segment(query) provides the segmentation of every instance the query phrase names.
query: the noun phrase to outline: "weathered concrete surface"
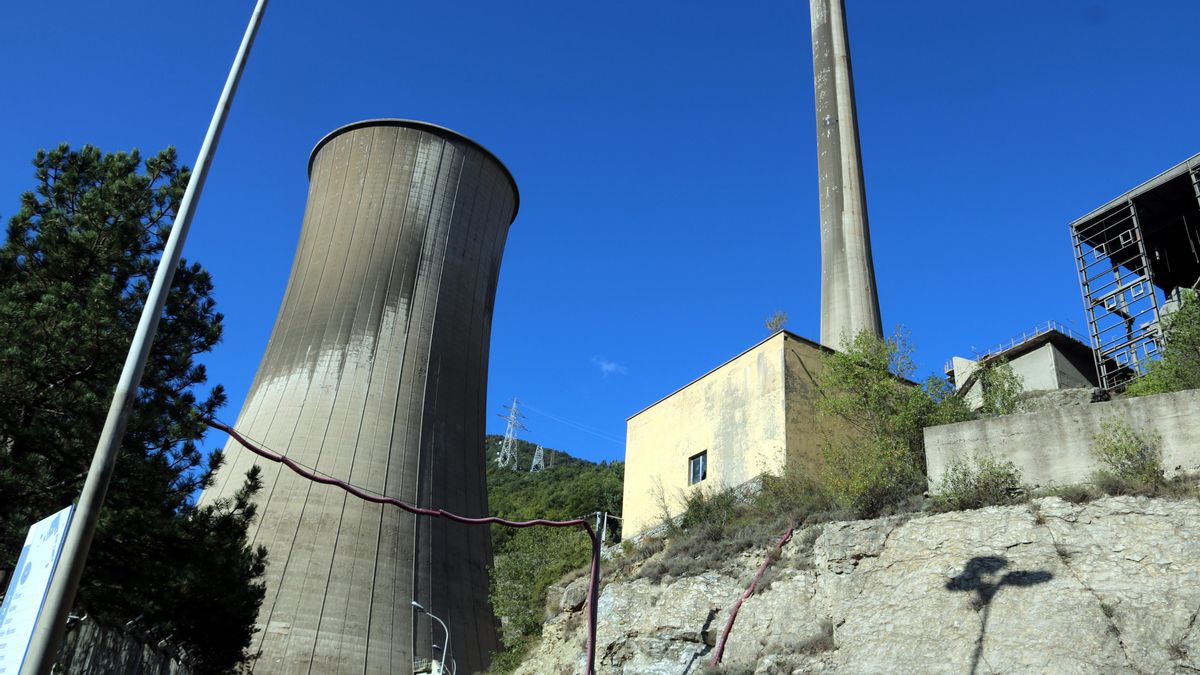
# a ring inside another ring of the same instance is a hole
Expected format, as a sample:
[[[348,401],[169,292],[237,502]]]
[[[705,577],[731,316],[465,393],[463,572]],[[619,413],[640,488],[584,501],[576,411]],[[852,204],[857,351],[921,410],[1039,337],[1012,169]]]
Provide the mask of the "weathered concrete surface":
[[[1200,470],[1200,389],[1182,392],[1064,407],[927,428],[924,432],[926,459],[931,488],[938,487],[950,463],[957,459],[968,460],[975,455],[988,455],[1012,461],[1022,472],[1024,480],[1031,485],[1042,486],[1088,482],[1098,466],[1090,451],[1104,420],[1122,420],[1136,429],[1155,432],[1161,437],[1164,465],[1170,472]]]
[[[1099,386],[1099,380],[1091,348],[1059,328],[1057,324],[1052,323],[1036,327],[1032,335],[1024,334],[1022,340],[1001,351],[992,351],[980,361],[954,356],[951,360],[954,386],[972,409],[978,410],[983,404],[983,388],[977,373],[981,363],[993,365],[1002,360],[1007,362],[1016,376],[1020,379],[1022,392],[1028,393]]]
[[[1018,404],[1019,412],[1041,412],[1063,407],[1086,405],[1110,400],[1110,395],[1106,390],[1095,387],[1086,386],[1084,387],[1028,392],[1022,396]]]
[[[1007,360],[1015,374],[1020,378],[1023,392],[1029,393],[1078,388],[1095,387],[1098,383],[1093,362],[1080,359],[1077,355],[1065,353],[1056,343],[1047,341],[1037,348],[1019,353]],[[953,356],[955,386],[961,390],[966,385],[966,391],[962,394],[970,407],[977,410],[982,406],[982,386],[978,378],[971,378],[978,366],[976,362]]]
[[[398,120],[376,120],[343,127],[319,142],[310,162],[310,190],[297,252],[281,309],[253,385],[236,426],[245,436],[320,472],[378,493],[471,516],[487,515],[483,446],[485,392],[492,311],[502,252],[518,199],[513,179],[495,157],[471,141],[434,125]],[[451,626],[453,654],[463,674],[483,668],[496,644],[495,621],[486,601],[491,550],[488,529],[412,517],[393,508],[363,502],[334,487],[314,484],[229,442],[226,465],[201,500],[206,504],[233,493],[252,464],[262,465],[264,486],[257,498],[259,518],[249,534],[253,544],[267,547],[266,594],[251,651],[262,650],[254,670],[275,673],[409,673],[415,658],[430,658],[432,642],[444,639],[410,604],[415,599]]]
[[[691,490],[742,486],[765,472],[780,472],[786,464],[796,462],[812,467],[819,462],[821,435],[815,431],[819,422],[813,406],[818,395],[812,377],[821,369],[825,348],[787,331],[779,331],[746,351],[627,419],[626,466],[623,499],[624,532],[631,536],[661,522],[663,501],[671,515],[681,514],[683,499]],[[688,462],[690,457],[707,451],[708,471],[706,480],[689,486]]]
[[[804,531],[786,547],[769,586],[745,602],[734,626],[723,664],[750,666],[757,673],[1184,673],[1200,667],[1200,628],[1200,503],[1124,497],[1075,506],[1052,497],[1021,506],[992,508],[911,519],[895,518],[825,525],[809,549]],[[678,675],[697,672],[710,656],[734,598],[743,591],[765,551],[758,551],[698,576],[655,584],[645,579],[610,582],[600,595],[599,673]],[[518,673],[581,673],[585,631],[582,611],[562,613],[549,621],[542,641]],[[833,628],[831,641],[819,640],[826,626]]]
[[[810,0],[812,34],[818,161],[822,268],[821,343],[832,348],[839,348],[843,339],[865,330],[882,337],[882,331],[869,232],[850,55],[843,0]]]

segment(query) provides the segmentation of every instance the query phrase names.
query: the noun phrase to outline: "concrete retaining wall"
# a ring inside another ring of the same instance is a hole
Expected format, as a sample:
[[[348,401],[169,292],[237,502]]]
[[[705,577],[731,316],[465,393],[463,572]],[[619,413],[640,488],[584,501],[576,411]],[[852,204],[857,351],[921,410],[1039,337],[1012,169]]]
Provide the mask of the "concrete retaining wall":
[[[988,455],[1012,461],[1022,471],[1025,482],[1035,486],[1059,485],[1087,482],[1098,466],[1090,451],[1103,420],[1120,419],[1139,430],[1155,431],[1161,436],[1164,463],[1169,473],[1177,471],[1200,471],[1200,389],[1176,393],[1067,407],[1040,412],[1006,416],[927,428],[924,432],[926,458],[931,489],[937,489],[949,464],[959,458],[968,459],[976,455]]]

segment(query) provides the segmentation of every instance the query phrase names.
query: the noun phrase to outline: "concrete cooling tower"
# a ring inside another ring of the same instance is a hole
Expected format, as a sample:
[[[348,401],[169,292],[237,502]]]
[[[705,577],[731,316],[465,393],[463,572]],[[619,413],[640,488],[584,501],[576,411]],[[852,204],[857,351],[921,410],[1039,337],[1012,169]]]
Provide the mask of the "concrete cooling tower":
[[[486,516],[484,413],[491,321],[503,247],[519,201],[514,179],[497,158],[475,142],[436,125],[404,120],[369,120],[339,128],[317,143],[309,163],[310,188],[297,254],[272,335],[236,427],[249,438],[304,465],[374,492],[470,516]],[[409,673],[415,662],[441,657],[443,630],[411,606],[414,599],[447,624],[458,674],[484,670],[497,644],[497,624],[487,602],[491,550],[489,528],[411,516],[395,508],[362,502],[337,488],[312,483],[229,442],[226,463],[202,501],[232,496],[253,464],[262,465],[264,482],[251,541],[269,550],[265,595],[251,652],[261,650],[256,673]]]

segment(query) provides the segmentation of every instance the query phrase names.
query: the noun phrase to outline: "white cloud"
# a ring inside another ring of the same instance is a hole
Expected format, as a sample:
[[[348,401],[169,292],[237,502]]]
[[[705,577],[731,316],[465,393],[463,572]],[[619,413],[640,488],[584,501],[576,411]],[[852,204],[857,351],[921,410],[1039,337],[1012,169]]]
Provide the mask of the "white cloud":
[[[600,371],[604,377],[614,374],[625,375],[628,371],[628,367],[609,360],[602,356],[593,356],[591,361]]]

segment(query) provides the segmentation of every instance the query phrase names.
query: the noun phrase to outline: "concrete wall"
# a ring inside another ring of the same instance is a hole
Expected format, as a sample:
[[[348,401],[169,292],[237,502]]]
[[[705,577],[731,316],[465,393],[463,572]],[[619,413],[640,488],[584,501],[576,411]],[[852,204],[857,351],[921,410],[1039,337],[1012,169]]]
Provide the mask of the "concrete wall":
[[[813,379],[822,368],[823,348],[783,330],[646,409],[628,419],[623,510],[625,532],[630,536],[660,523],[662,514],[659,495],[665,496],[670,515],[679,515],[684,496],[691,490],[742,486],[765,472],[778,473],[787,465],[801,466],[814,476],[820,471],[823,440],[828,436],[812,405],[818,395]],[[702,451],[708,451],[708,479],[697,485],[688,486],[688,459]]]
[[[628,419],[627,425],[626,460],[623,499],[623,525],[627,534],[635,534],[661,521],[662,511],[658,497],[665,498],[672,516],[681,512],[682,497],[694,489],[741,485],[767,470],[781,469],[785,455],[784,354],[785,333],[780,332]],[[688,485],[688,459],[704,450],[708,452],[707,479],[693,486]]]
[[[1087,482],[1098,467],[1090,452],[1103,420],[1120,419],[1137,429],[1152,430],[1161,436],[1165,467],[1169,470],[1198,471],[1200,465],[1200,390],[1053,409],[1048,411],[1013,415],[927,428],[924,433],[925,449],[931,488],[939,487],[947,467],[952,461],[985,454],[1012,461],[1021,470],[1027,484],[1043,486]]]
[[[1010,363],[1015,374],[1022,379],[1024,391],[1050,390],[1059,388],[1058,378],[1056,370],[1055,349],[1051,344],[1047,343],[1029,352],[1012,359]]]
[[[276,324],[236,427],[246,436],[319,471],[378,493],[471,516],[487,515],[483,445],[485,392],[492,311],[503,248],[517,201],[515,182],[495,157],[471,141],[431,124],[379,119],[341,128],[320,141],[310,161],[310,190],[295,260]],[[453,654],[462,673],[481,671],[497,645],[495,620],[487,604],[490,538],[488,529],[412,517],[396,509],[362,502],[338,489],[309,482],[274,463],[265,463],[230,441],[226,464],[201,502],[232,495],[253,463],[264,467],[257,524],[249,533],[253,544],[267,547],[266,594],[252,651],[262,650],[254,670],[271,673],[410,673],[414,658],[431,658],[431,644],[444,638],[409,604],[415,599],[450,625]]]
[[[810,342],[785,334],[784,348],[785,352],[786,443],[788,463],[802,468],[814,477],[818,477],[823,463],[823,445],[830,433],[838,431],[826,427],[827,422],[818,416],[813,406],[819,395],[814,379],[823,369],[824,350]]]
[[[1058,388],[1071,388],[1094,387],[1098,386],[1095,363],[1091,358],[1085,359],[1075,355],[1069,355],[1055,348],[1054,359]]]

